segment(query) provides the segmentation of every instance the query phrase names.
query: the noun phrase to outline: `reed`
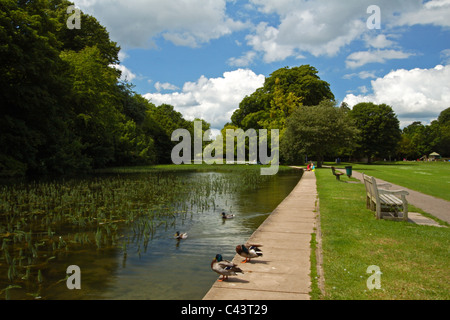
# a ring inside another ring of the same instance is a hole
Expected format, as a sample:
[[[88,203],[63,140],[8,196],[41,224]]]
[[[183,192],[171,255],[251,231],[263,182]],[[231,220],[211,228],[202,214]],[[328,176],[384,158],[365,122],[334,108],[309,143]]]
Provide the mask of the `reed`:
[[[189,178],[193,173],[188,171],[156,170],[151,169],[145,172],[104,174],[93,177],[66,180],[21,182],[0,185],[0,290],[10,297],[10,290],[20,287],[36,291],[36,285],[52,285],[44,275],[52,259],[68,252],[75,253],[80,250],[100,250],[114,248],[122,251],[126,260],[130,243],[138,248],[136,254],[140,257],[147,249],[149,244],[159,230],[167,231],[198,213],[217,209],[217,199],[229,194],[254,189],[272,177],[260,175],[259,167],[251,168],[247,165],[245,170],[241,167],[237,167],[238,174],[232,174],[228,171],[222,174],[196,173],[195,179]]]

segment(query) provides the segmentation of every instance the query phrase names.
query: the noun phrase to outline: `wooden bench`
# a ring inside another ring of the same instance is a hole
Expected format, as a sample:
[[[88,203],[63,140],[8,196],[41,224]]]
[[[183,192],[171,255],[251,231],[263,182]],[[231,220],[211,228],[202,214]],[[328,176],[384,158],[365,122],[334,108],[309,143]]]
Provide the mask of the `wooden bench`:
[[[367,208],[376,211],[376,215],[377,219],[384,219],[408,221],[408,203],[406,197],[409,193],[404,190],[388,190],[379,187],[391,187],[391,184],[377,184],[376,179],[373,177],[363,174],[363,177],[366,190],[366,204]]]
[[[343,175],[344,175],[344,173],[338,172],[336,171],[335,167],[331,167],[333,175],[337,176],[336,177],[336,180],[340,180],[340,176]]]

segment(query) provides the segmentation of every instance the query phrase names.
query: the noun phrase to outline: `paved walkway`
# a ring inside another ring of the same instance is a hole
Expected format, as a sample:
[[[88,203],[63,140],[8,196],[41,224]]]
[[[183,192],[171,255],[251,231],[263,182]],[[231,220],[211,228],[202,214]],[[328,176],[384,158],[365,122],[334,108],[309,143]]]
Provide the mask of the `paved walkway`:
[[[233,277],[229,277],[228,281],[216,282],[205,296],[203,300],[309,300],[311,287],[310,276],[310,247],[311,235],[314,231],[316,220],[316,209],[317,191],[315,174],[311,172],[305,172],[299,183],[284,201],[279,205],[250,238],[247,243],[262,244],[263,257],[254,259],[246,264],[240,262],[244,259],[237,254],[232,261],[240,266],[245,274]]]
[[[380,179],[376,179],[378,183],[388,183],[392,185],[391,190],[399,190],[399,189],[408,191],[407,201],[413,205],[434,216],[438,218],[443,221],[450,223],[450,202],[448,201],[431,196],[397,185],[391,183]],[[429,220],[434,221],[423,216],[417,213],[410,213],[409,217],[411,221],[421,224],[433,224]],[[356,178],[363,182],[362,173],[352,170],[352,177]],[[338,170],[345,173],[345,170],[341,169],[336,169]]]

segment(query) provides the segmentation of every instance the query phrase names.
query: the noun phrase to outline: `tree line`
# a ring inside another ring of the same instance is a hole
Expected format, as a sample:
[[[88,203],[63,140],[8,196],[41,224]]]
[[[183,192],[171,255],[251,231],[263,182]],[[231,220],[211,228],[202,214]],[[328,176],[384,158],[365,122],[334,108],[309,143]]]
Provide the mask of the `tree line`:
[[[194,121],[188,121],[170,105],[155,105],[134,91],[132,85],[120,80],[121,72],[113,66],[119,64],[118,54],[120,50],[118,44],[110,40],[107,30],[92,16],[81,13],[82,25],[80,29],[69,29],[67,8],[74,4],[66,0],[1,0],[0,5],[0,84],[1,113],[0,124],[0,175],[65,174],[84,172],[107,167],[171,163],[171,151],[177,142],[171,141],[172,132],[177,129],[186,129],[194,135]],[[327,158],[366,158],[370,161],[375,158],[402,158],[415,159],[435,151],[444,156],[450,156],[450,108],[443,111],[437,120],[428,125],[415,122],[402,130],[392,107],[384,104],[362,103],[350,108],[344,103],[338,106],[328,83],[320,79],[314,66],[305,65],[297,67],[278,69],[265,79],[265,85],[243,99],[222,132],[224,137],[226,129],[280,129],[280,162],[300,164],[308,157],[316,158],[320,163]],[[202,133],[211,127],[202,120]]]
[[[82,28],[78,29],[67,29],[67,9],[72,3],[65,0],[1,0],[0,5],[0,95],[1,102],[0,135],[0,175],[21,175],[54,173],[63,174],[89,171],[93,169],[114,166],[169,163],[172,147],[171,134],[175,129],[183,128],[193,132],[193,121],[188,121],[170,105],[156,106],[135,92],[132,85],[120,80],[121,73],[113,66],[119,63],[118,54],[121,48],[110,39],[107,31],[94,17],[81,13]],[[209,124],[203,121],[204,129],[209,129]]]
[[[227,128],[258,129],[280,129],[280,155],[282,163],[301,164],[310,159],[315,159],[320,167],[325,159],[332,160],[339,158],[350,160],[365,160],[369,163],[375,159],[406,159],[414,160],[435,151],[444,156],[450,156],[450,107],[443,111],[438,118],[429,125],[423,125],[418,121],[401,130],[400,123],[392,107],[386,104],[360,103],[351,108],[345,103],[338,105],[328,83],[321,80],[316,69],[308,64],[298,67],[279,69],[266,78],[265,84],[251,95],[244,98],[228,123],[222,131],[224,135]]]

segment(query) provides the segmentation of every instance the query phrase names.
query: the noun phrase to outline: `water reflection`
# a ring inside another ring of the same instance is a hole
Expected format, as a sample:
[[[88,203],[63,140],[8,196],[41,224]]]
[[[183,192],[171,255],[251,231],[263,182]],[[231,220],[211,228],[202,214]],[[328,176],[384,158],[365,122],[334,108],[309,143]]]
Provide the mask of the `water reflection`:
[[[136,216],[130,224],[122,224],[115,230],[108,231],[117,234],[113,244],[109,239],[109,245],[97,245],[94,239],[98,238],[98,230],[94,228],[89,236],[90,242],[80,245],[73,243],[70,250],[53,253],[54,257],[51,262],[42,266],[41,271],[44,279],[41,284],[21,282],[21,289],[10,289],[10,298],[15,299],[30,299],[34,298],[55,299],[161,299],[166,300],[189,299],[201,299],[218,276],[210,270],[210,262],[217,253],[221,253],[225,259],[231,259],[235,253],[235,246],[246,241],[253,232],[288,194],[298,182],[300,175],[299,171],[287,171],[271,178],[254,188],[249,188],[244,192],[230,184],[227,188],[215,188],[211,183],[211,189],[206,191],[204,205],[201,198],[194,206],[195,213],[190,212],[172,221],[154,219],[151,223],[140,223],[146,216]],[[218,180],[225,183],[232,173],[208,172],[179,172],[187,189],[184,194],[191,191],[188,186],[196,186],[195,181]],[[65,283],[66,269],[70,265],[78,265],[81,269],[81,290],[68,290]],[[8,278],[4,277],[6,269],[2,267],[0,259],[0,290],[9,286]],[[192,207],[192,200],[185,199],[183,194],[177,193],[176,198],[191,202],[181,207],[177,204],[178,211]],[[174,239],[175,231],[187,232],[189,236],[183,240]],[[221,216],[222,211],[235,214],[235,219],[223,220]],[[102,237],[107,239],[107,231],[103,231]],[[143,176],[136,176],[132,179],[141,179]],[[145,228],[152,232],[140,232]],[[180,192],[174,187],[174,192]],[[97,197],[103,196],[98,192]]]

